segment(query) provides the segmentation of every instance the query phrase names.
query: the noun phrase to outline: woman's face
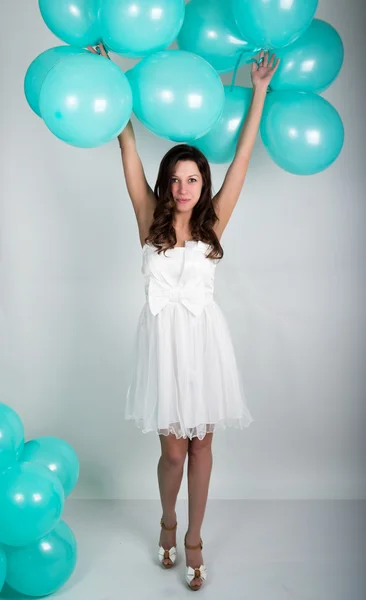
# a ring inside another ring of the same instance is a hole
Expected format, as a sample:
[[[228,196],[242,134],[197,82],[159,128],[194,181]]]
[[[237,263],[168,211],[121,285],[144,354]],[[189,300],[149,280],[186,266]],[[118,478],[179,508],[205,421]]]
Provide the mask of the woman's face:
[[[171,177],[171,192],[176,204],[175,209],[180,212],[190,212],[200,199],[203,182],[198,166],[194,161],[186,160],[183,161],[178,161],[173,169]]]

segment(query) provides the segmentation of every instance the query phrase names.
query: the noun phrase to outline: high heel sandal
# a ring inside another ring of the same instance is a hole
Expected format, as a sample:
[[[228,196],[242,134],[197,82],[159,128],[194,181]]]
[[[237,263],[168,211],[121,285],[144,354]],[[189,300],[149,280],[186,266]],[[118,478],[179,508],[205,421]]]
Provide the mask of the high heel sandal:
[[[189,566],[185,566],[185,578],[187,582],[189,587],[194,591],[198,590],[203,586],[203,581],[207,579],[207,568],[204,564],[199,567],[193,568]],[[184,546],[188,549],[195,550],[199,548],[202,550],[203,546],[203,542],[200,538],[200,543],[195,546],[190,546],[186,544],[186,540],[187,532],[184,539]],[[195,586],[191,586],[191,581],[196,578],[201,578],[202,582],[200,585]]]
[[[176,546],[172,546],[169,550],[165,550],[163,546],[159,546],[158,554],[158,558],[163,567],[167,568],[171,568],[174,564],[176,560]],[[161,518],[160,524],[163,529],[170,531],[175,530],[177,526],[177,521],[173,527],[167,527]],[[168,559],[172,562],[166,564],[162,561]]]

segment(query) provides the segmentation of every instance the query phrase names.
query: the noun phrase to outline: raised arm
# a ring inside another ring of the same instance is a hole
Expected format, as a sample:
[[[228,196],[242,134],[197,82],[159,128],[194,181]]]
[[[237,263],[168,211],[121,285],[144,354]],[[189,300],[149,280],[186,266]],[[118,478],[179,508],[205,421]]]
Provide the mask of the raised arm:
[[[275,62],[276,56],[273,54],[269,62],[269,54],[262,51],[260,56],[263,60],[259,66],[255,63],[252,64],[251,75],[253,87],[253,92],[250,107],[240,133],[234,158],[227,172],[223,183],[220,189],[217,193],[214,198],[215,209],[219,219],[215,228],[216,234],[220,238],[231,216],[240,195],[243,186],[261,119],[268,86],[272,77],[278,66],[280,58]]]
[[[153,219],[153,215],[156,204],[156,200],[153,191],[147,182],[142,163],[137,151],[136,146],[135,137],[131,121],[130,120],[124,130],[119,134],[118,139],[121,151],[122,161],[128,193],[131,199],[135,213],[138,225],[141,245],[143,245],[145,239],[148,234],[151,223]]]
[[[126,183],[127,189],[132,202],[138,225],[141,246],[143,245],[153,219],[153,215],[156,204],[156,200],[153,191],[147,182],[142,163],[137,151],[135,137],[131,121],[129,121],[123,131],[118,135],[118,139]],[[93,53],[102,55],[105,58],[110,59],[103,45],[99,44],[96,51],[93,47],[88,46],[88,50]]]

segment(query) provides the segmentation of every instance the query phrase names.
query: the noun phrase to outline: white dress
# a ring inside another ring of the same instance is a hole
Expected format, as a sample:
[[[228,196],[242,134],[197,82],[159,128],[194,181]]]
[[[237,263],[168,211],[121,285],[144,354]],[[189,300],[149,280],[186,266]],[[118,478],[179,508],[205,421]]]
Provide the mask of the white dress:
[[[135,336],[133,366],[126,402],[125,418],[134,420],[137,426],[145,433],[152,431],[164,435],[174,433],[176,438],[197,437],[201,440],[207,432],[213,432],[217,426],[242,428],[248,426],[253,420],[246,403],[243,387],[227,322],[220,308],[213,298],[215,269],[219,260],[206,258],[210,245],[200,241],[185,241],[185,247],[176,247],[158,255],[155,246],[145,244],[142,250],[142,273],[145,277],[146,302],[142,309]]]

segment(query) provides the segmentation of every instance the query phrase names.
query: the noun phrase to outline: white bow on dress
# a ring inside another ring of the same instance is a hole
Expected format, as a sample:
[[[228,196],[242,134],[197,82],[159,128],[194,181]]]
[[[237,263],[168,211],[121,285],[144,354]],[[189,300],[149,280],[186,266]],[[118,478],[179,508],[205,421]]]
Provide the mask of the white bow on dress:
[[[206,302],[206,295],[204,283],[201,278],[196,278],[188,280],[185,284],[174,287],[165,282],[161,282],[154,278],[150,279],[148,291],[148,298],[151,311],[154,315],[158,314],[169,302],[180,302],[196,316],[202,312]]]

